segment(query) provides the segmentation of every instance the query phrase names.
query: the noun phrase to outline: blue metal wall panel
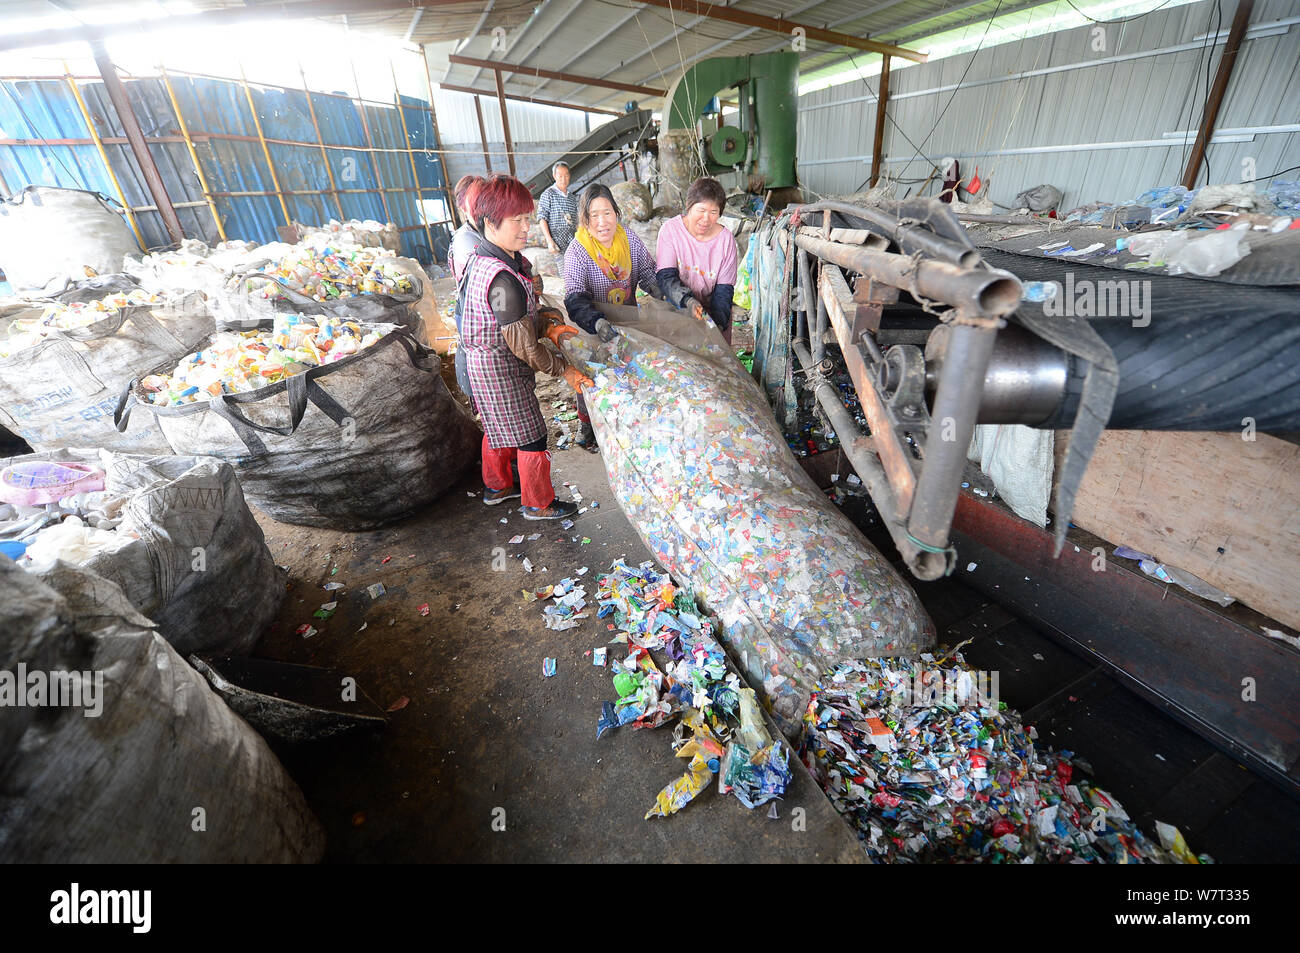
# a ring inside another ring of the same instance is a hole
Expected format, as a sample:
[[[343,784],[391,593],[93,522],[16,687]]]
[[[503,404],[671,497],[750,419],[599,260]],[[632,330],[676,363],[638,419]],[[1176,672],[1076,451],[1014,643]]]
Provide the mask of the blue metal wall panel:
[[[426,199],[444,185],[443,166],[436,152],[415,154],[416,175],[412,174],[411,157],[403,153],[369,152],[359,104],[337,95],[311,93],[322,140],[329,146],[350,146],[356,149],[320,149],[305,92],[252,86],[251,95],[265,138],[302,144],[267,143],[276,176],[272,178],[243,85],[234,81],[171,74],[171,83],[211,191],[218,192],[275,192],[275,179],[284,192],[325,192],[331,188],[327,162],[339,190],[371,190],[340,195],[285,195],[290,219],[314,225],[336,218],[390,220],[401,229],[403,253],[428,263],[430,255],[415,191],[377,193],[381,180],[385,189],[414,189],[418,186]],[[85,139],[90,133],[66,80],[0,82],[0,139]],[[91,189],[116,199],[117,193],[94,146],[0,146],[0,174],[13,191],[29,184]],[[217,196],[214,201],[228,238],[262,242],[274,240],[286,217],[276,194]],[[409,129],[409,144],[396,106],[365,104],[365,116],[375,148],[437,149],[425,101],[403,96],[402,108]],[[180,136],[180,126],[162,78],[125,79],[124,85],[146,137]],[[173,204],[205,201],[184,142],[149,144]],[[135,207],[154,204],[128,146],[108,144],[104,147],[128,203]],[[100,81],[78,82],[99,137],[123,137],[124,131]],[[220,239],[206,206],[177,208],[185,233],[213,244]],[[135,213],[147,247],[163,248],[170,242],[158,212]],[[445,248],[450,231],[435,228],[435,246]],[[250,141],[211,138],[208,134],[247,136]]]

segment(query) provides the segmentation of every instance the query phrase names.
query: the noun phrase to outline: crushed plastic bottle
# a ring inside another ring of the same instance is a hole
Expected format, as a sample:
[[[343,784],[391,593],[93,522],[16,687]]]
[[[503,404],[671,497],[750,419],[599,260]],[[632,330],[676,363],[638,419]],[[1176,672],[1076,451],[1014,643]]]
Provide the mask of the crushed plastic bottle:
[[[17,318],[10,324],[4,337],[0,337],[0,358],[4,358],[39,343],[55,332],[87,327],[114,316],[124,308],[162,303],[163,297],[141,289],[134,289],[129,292],[119,292],[86,302],[54,302],[45,304],[41,316],[32,318]]]
[[[257,275],[266,275],[276,279],[290,290],[322,302],[366,294],[398,295],[412,292],[413,285],[409,276],[396,267],[393,253],[377,248],[337,248],[327,245],[317,248],[305,242],[295,246],[279,260],[267,263],[251,275],[246,282],[250,294],[270,299],[284,296],[276,283],[254,284]]]
[[[170,374],[149,375],[141,380],[141,387],[150,403],[161,406],[187,404],[226,394],[248,392],[306,371],[312,367],[334,362],[355,354],[384,337],[392,328],[388,325],[365,325],[332,317],[286,314],[278,316],[272,331],[220,332],[213,335],[207,347],[184,357]]]

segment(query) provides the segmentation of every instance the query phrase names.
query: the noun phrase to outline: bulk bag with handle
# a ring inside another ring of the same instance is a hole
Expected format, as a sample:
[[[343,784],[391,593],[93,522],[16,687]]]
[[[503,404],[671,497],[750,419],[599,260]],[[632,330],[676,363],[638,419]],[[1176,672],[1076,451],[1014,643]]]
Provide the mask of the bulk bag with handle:
[[[453,399],[442,378],[440,358],[401,328],[393,328],[385,337],[353,355],[257,389],[177,406],[155,406],[137,385],[124,393],[117,426],[125,428],[134,414],[152,414],[175,454],[215,456],[233,465],[248,500],[280,522],[348,530],[372,529],[405,517],[445,493],[478,459],[481,433],[472,416]]]

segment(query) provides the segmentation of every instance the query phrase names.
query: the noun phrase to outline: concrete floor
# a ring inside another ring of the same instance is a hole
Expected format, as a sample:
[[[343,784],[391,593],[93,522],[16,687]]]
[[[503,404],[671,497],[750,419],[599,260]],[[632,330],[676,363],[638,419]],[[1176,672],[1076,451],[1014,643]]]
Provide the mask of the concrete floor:
[[[585,500],[600,502],[565,532],[557,523],[524,521],[516,501],[488,509],[476,494],[482,484],[476,470],[426,511],[384,530],[353,534],[283,525],[258,515],[277,563],[289,566],[289,592],[276,624],[254,654],[279,660],[327,666],[350,674],[382,710],[405,698],[385,729],[278,751],[328,832],[327,860],[335,862],[812,862],[865,860],[854,836],[797,760],[795,780],[775,820],[764,807],[752,812],[712,786],[673,818],[642,820],[659,790],[683,772],[685,762],[672,756],[669,728],[638,731],[619,728],[597,741],[595,727],[602,702],[615,698],[608,668],[595,667],[586,653],[611,638],[604,621],[592,618],[565,632],[544,629],[540,603],[524,604],[519,590],[557,581],[585,565],[589,603],[594,599],[597,574],[620,555],[635,563],[650,557],[610,494],[600,456],[574,449],[554,453],[553,476],[562,498],[569,498],[564,480],[577,485]],[[538,392],[548,417],[561,412],[550,401],[572,398],[566,387],[546,381]],[[338,595],[338,610],[324,623],[311,613]],[[302,622],[314,623],[320,633],[307,640],[294,633]],[[373,603],[364,589],[381,581],[388,592]],[[542,539],[511,546],[509,538],[541,531]],[[543,678],[543,658],[557,659],[557,675]],[[498,546],[508,554],[503,571],[492,570]],[[320,588],[331,580],[347,585],[335,594]],[[626,654],[623,645],[612,645],[610,659]],[[522,555],[530,557],[536,571],[524,572]]]

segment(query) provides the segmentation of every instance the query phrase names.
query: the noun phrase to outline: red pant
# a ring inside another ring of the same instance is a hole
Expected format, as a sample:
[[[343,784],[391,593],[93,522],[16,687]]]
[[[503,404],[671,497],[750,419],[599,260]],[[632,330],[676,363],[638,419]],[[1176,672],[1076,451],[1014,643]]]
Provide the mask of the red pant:
[[[485,434],[482,445],[482,459],[483,481],[488,488],[498,490],[512,487],[514,483],[511,462],[517,459],[520,478],[521,500],[524,506],[542,508],[549,506],[556,498],[551,479],[551,455],[549,451],[522,451],[512,447],[494,449],[490,445]]]

